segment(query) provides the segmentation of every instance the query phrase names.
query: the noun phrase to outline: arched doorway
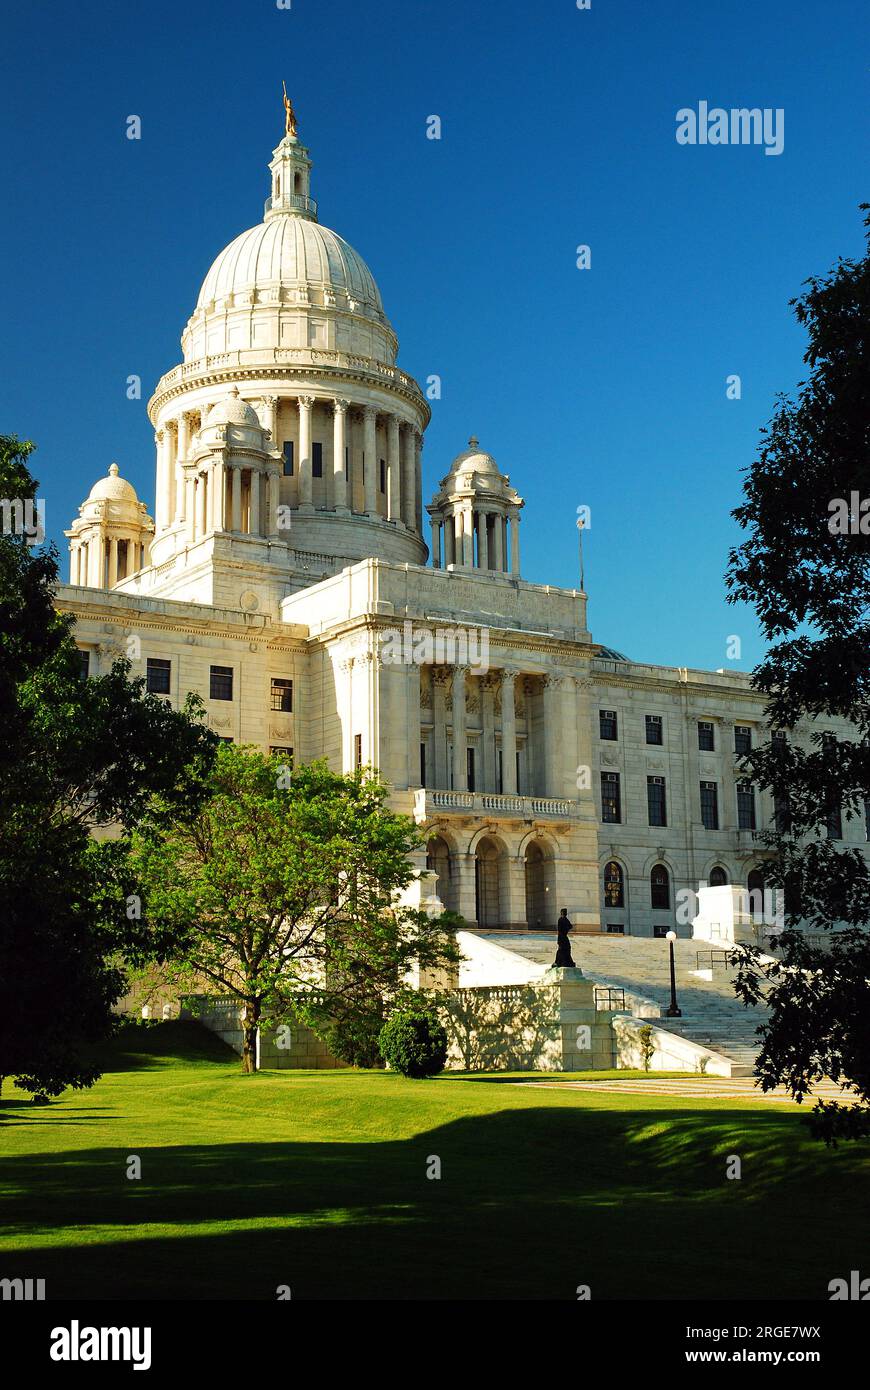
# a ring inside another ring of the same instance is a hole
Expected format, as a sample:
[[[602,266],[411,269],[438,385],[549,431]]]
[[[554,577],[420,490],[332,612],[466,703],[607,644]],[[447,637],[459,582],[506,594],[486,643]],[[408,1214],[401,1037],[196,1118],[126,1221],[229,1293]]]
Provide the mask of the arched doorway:
[[[501,907],[499,860],[500,856],[498,847],[493,840],[485,837],[478,842],[475,854],[475,888],[476,920],[480,927],[495,927],[501,925],[502,914]]]
[[[530,929],[539,930],[550,927],[551,910],[549,905],[548,862],[540,845],[532,841],[527,847],[525,855],[525,883],[526,923]]]
[[[710,887],[724,886],[728,883],[727,873],[723,867],[716,865],[710,870],[709,883]]]
[[[749,912],[754,923],[762,922],[764,918],[765,883],[763,873],[757,869],[753,869],[749,874],[747,879]]]
[[[457,910],[457,886],[454,874],[454,863],[448,843],[440,836],[433,836],[427,843],[427,869],[436,875],[435,891],[446,910]]]

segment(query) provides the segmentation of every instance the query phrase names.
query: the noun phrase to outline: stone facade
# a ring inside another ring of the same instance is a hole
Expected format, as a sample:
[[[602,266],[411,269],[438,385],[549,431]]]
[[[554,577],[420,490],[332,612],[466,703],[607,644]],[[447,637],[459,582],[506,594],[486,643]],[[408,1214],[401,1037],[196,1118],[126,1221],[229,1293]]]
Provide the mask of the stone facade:
[[[755,837],[773,811],[763,796],[738,794],[734,742],[766,738],[763,707],[745,676],[636,664],[594,641],[587,625],[587,594],[522,579],[519,527],[523,499],[475,438],[453,461],[427,510],[433,544],[432,564],[423,538],[421,446],[430,411],[418,384],[396,366],[397,342],[369,268],[339,236],[320,225],[310,190],[311,157],[295,136],[286,136],[274,153],[265,220],[232,241],[210,269],[182,339],[183,361],[162,378],[149,405],[157,449],[154,521],[116,469],[96,484],[70,531],[71,583],[59,589],[58,605],[77,619],[76,635],[93,675],[123,653],[154,691],[180,706],[189,690],[202,696],[211,727],[223,737],[306,761],[324,757],[337,771],[371,763],[391,785],[394,807],[413,816],[426,834],[417,867],[431,871],[439,898],[473,925],[553,928],[563,906],[579,930],[691,934],[690,919],[677,921],[677,893],[707,880],[746,885],[760,855]],[[867,827],[854,821],[843,826],[847,841],[865,844]]]

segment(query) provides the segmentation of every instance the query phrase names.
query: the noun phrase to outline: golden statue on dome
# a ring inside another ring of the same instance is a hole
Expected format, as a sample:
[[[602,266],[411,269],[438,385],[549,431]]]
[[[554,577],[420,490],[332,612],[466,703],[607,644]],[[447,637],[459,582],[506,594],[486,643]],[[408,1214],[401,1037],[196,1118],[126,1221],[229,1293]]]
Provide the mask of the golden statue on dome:
[[[289,136],[296,137],[297,133],[297,128],[296,119],[291,100],[288,96],[286,89],[286,84],[282,79],[283,95],[283,102],[285,113],[285,137]]]

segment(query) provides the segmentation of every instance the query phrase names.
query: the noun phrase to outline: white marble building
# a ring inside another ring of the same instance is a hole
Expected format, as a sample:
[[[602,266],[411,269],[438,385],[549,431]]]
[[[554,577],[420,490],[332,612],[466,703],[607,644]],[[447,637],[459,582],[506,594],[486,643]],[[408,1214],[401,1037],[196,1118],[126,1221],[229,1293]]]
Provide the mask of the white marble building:
[[[59,605],[77,618],[77,639],[92,675],[126,652],[153,690],[179,704],[190,689],[203,696],[212,728],[225,738],[289,752],[301,762],[324,756],[337,770],[372,763],[393,787],[393,803],[424,826],[440,897],[474,925],[552,927],[563,905],[581,930],[658,935],[675,925],[677,892],[705,880],[746,885],[759,854],[754,838],[773,810],[758,793],[737,784],[734,745],[764,737],[763,708],[745,676],[637,664],[594,642],[586,624],[586,593],[529,583],[521,577],[520,494],[475,439],[453,460],[423,517],[420,456],[430,411],[418,384],[396,365],[397,341],[369,267],[339,235],[320,224],[310,192],[310,157],[295,135],[286,135],[274,153],[264,220],[231,242],[210,268],[181,339],[183,359],[160,380],[148,407],[157,450],[154,520],[115,466],[94,487],[70,528],[71,582],[59,590]],[[866,842],[866,827],[853,821],[842,828],[847,840]]]

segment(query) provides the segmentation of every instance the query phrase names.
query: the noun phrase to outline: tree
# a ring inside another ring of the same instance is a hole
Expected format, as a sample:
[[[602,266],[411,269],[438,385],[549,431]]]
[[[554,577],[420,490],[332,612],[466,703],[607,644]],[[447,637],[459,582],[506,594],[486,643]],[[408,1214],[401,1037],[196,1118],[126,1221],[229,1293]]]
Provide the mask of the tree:
[[[458,959],[450,913],[436,919],[398,903],[397,896],[415,877],[408,857],[422,842],[413,821],[386,808],[387,787],[366,769],[341,777],[319,762],[290,771],[281,758],[226,744],[218,750],[212,795],[194,820],[168,826],[161,806],[157,822],[144,821],[134,838],[134,859],[147,920],[162,943],[171,943],[162,954],[173,982],[192,990],[204,979],[237,997],[243,1014],[243,1071],[255,1070],[257,1031],[266,1013],[277,1026],[283,1016],[295,1015],[324,1037],[342,1035],[355,1050],[385,1016],[387,1006],[404,997],[406,972],[413,966],[436,968]]]
[[[129,680],[129,663],[119,660],[105,676],[83,681],[72,619],[56,612],[57,553],[52,548],[31,553],[27,535],[4,524],[15,512],[8,507],[0,539],[0,707],[5,737],[0,743],[0,1079],[9,1074],[37,1093],[58,1094],[67,1086],[90,1086],[99,1074],[85,1045],[107,1035],[113,1024],[112,1007],[124,989],[124,975],[116,959],[119,949],[135,949],[138,923],[129,911],[125,837],[156,793],[178,815],[191,814],[201,799],[216,739],[186,712],[177,712],[145,692],[143,680]],[[34,445],[0,436],[0,495],[9,502],[33,500],[37,486],[26,465]]]
[[[822,1075],[847,1084],[858,1105],[818,1102],[812,1116],[814,1130],[827,1140],[870,1133],[870,951],[865,930],[870,919],[870,863],[861,848],[839,843],[839,817],[865,819],[870,803],[870,364],[867,347],[870,318],[870,254],[858,261],[841,259],[826,277],[809,279],[804,293],[792,302],[798,322],[808,331],[808,379],[800,384],[796,401],[782,395],[744,484],[744,503],[733,513],[749,537],[731,552],[727,579],[731,600],[754,603],[770,650],[753,675],[754,686],[768,698],[768,725],[781,734],[742,759],[746,775],[772,792],[777,809],[776,826],[763,837],[773,857],[763,866],[768,882],[784,891],[786,929],[779,938],[778,962],[765,968],[756,950],[742,950],[737,991],[749,1002],[766,995],[771,1011],[757,1068],[764,1089],[783,1082],[799,1100]],[[800,720],[849,720],[855,734],[839,739],[823,728],[811,734],[807,748],[794,738]],[[816,940],[795,929],[801,921],[828,938]]]

